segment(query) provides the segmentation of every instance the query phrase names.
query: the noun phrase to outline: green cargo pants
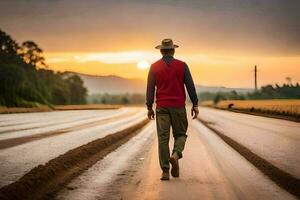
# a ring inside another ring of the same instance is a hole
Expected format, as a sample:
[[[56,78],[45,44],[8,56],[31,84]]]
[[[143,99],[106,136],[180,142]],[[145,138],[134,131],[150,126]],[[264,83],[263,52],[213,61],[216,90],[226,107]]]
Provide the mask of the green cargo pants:
[[[185,106],[180,108],[156,108],[156,120],[158,140],[158,145],[159,157],[160,165],[162,169],[169,169],[169,163],[170,153],[169,146],[170,130],[170,126],[172,129],[174,140],[174,144],[172,154],[175,152],[178,154],[179,158],[182,158],[182,152],[184,148],[186,140],[187,135],[186,135],[188,124]]]

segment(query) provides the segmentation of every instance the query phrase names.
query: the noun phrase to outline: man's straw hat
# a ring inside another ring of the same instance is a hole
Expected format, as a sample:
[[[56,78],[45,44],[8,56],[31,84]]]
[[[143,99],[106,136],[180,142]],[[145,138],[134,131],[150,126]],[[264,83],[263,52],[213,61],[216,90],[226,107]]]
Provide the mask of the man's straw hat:
[[[161,43],[162,44],[155,47],[157,49],[172,49],[177,48],[180,46],[173,44],[173,43],[172,39],[163,39]]]

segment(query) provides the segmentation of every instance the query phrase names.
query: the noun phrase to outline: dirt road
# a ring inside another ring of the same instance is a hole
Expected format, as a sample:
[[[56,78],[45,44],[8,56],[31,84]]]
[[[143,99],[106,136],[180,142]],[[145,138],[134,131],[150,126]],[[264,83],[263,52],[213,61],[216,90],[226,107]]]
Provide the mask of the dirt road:
[[[39,140],[31,141],[23,144],[0,150],[0,173],[1,177],[0,182],[0,187],[11,183],[17,180],[33,168],[50,160],[70,150],[94,140],[98,138],[102,138],[109,134],[130,126],[137,123],[145,118],[145,113],[141,108],[126,109],[119,111],[123,117],[117,119],[112,112],[100,111],[96,112],[99,116],[94,116],[95,112],[91,112],[89,117],[88,122],[107,119],[111,117],[111,120],[81,129],[71,129],[63,134],[55,135],[51,137],[41,138]],[[86,118],[84,121],[80,120],[76,120],[79,115],[69,115],[70,113],[62,111],[62,113],[56,112],[58,114],[59,120],[56,121],[60,125],[54,125],[41,128],[34,128],[30,131],[17,131],[9,133],[3,133],[0,143],[5,139],[10,138],[14,135],[14,138],[18,138],[30,135],[40,134],[44,134],[50,131],[58,131],[62,128],[77,126],[87,123]],[[66,114],[70,118],[75,118],[71,124],[65,123],[66,117],[60,117],[61,115],[65,116]],[[41,116],[45,113],[38,113],[37,115]],[[31,123],[37,123],[34,119]],[[21,115],[26,116],[26,114],[18,114]],[[106,119],[102,117],[106,115]],[[51,120],[53,124],[55,120]],[[31,125],[29,122],[27,126]]]
[[[59,187],[59,192],[54,194],[56,199],[62,200],[75,199],[115,199],[130,200],[145,199],[149,200],[188,199],[281,199],[289,200],[297,198],[279,186],[213,132],[197,120],[189,120],[188,137],[184,154],[184,158],[180,160],[181,173],[179,178],[173,178],[169,181],[160,181],[160,172],[157,151],[157,141],[154,120],[136,133],[129,141],[122,145],[66,184]],[[5,186],[16,181],[33,168],[78,147],[138,123],[145,119],[145,110],[141,108],[123,108],[118,110],[96,111],[67,111],[47,113],[8,115],[0,115],[0,146],[0,187]],[[244,145],[269,161],[296,176],[299,174],[299,157],[297,153],[300,149],[299,140],[299,123],[281,120],[215,110],[205,108],[200,110],[200,117],[216,129]],[[36,139],[3,146],[13,140],[22,141],[31,137]]]
[[[180,163],[181,169],[181,174],[180,178],[173,178],[169,181],[160,182],[159,178],[161,173],[158,162],[157,153],[157,142],[153,129],[154,141],[149,145],[139,145],[141,154],[131,154],[132,150],[130,147],[134,142],[130,141],[128,146],[123,147],[121,151],[117,152],[105,161],[106,165],[99,162],[98,166],[93,167],[86,173],[72,182],[58,195],[57,199],[121,199],[126,200],[139,199],[147,199],[151,200],[160,199],[259,199],[294,199],[296,198],[280,188],[246,160],[238,153],[231,148],[213,133],[197,121],[190,122],[189,134],[183,158]],[[138,138],[135,143],[140,140]],[[139,162],[141,158],[143,162]]]
[[[207,108],[200,108],[200,118],[206,121],[217,130],[248,148],[256,154],[264,158],[277,167],[289,173],[298,178],[300,178],[300,156],[296,156],[300,151],[300,123],[284,120],[277,119],[244,114],[219,110]]]

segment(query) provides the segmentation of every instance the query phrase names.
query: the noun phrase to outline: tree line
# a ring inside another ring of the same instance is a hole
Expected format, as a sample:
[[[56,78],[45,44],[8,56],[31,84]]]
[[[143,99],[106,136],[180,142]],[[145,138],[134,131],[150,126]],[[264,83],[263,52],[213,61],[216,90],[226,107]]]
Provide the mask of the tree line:
[[[239,93],[234,90],[229,92],[206,92],[198,91],[198,97],[200,101],[207,101],[209,100],[214,101],[215,104],[222,100],[247,100],[270,99],[300,99],[300,87],[299,83],[293,84],[284,84],[281,86],[277,84],[275,86],[269,85],[264,86],[259,90],[251,92],[244,94]],[[103,94],[92,94],[87,97],[87,103],[92,104],[145,104],[145,94],[130,94],[126,93],[120,94],[111,94],[105,93]],[[186,99],[189,101],[189,98]]]
[[[286,83],[282,85],[281,86],[277,84],[275,86],[271,85],[268,85],[261,87],[261,89],[245,94],[240,94],[233,90],[234,91],[228,92],[216,92],[218,93],[206,92],[198,93],[199,100],[202,101],[213,100],[215,104],[222,100],[244,100],[249,99],[247,100],[270,99],[300,99],[300,87],[299,83],[294,84],[290,83],[286,84]]]
[[[87,98],[87,102],[90,104],[145,104],[145,94],[141,94],[135,93],[131,94],[127,93],[121,94],[111,94],[106,93],[102,94],[93,94],[88,96]]]
[[[83,86],[83,82],[79,76],[66,73],[55,72],[49,69],[47,64],[45,63],[45,59],[43,55],[43,51],[34,41],[24,41],[21,45],[11,38],[12,37],[0,29],[0,105],[11,107],[15,106],[19,107],[32,107],[38,104],[46,104],[50,106],[58,104],[62,105],[71,104],[85,104],[86,102],[87,89]]]

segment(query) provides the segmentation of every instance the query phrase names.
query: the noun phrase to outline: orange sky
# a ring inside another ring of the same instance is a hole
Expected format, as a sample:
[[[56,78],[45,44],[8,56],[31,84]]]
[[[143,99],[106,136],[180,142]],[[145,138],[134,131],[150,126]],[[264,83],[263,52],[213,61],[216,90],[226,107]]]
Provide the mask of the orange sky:
[[[178,51],[178,58],[186,61],[192,72],[195,82],[202,85],[209,85],[233,87],[253,87],[253,72],[254,64],[258,65],[258,77],[260,86],[270,83],[284,83],[286,77],[292,77],[294,82],[300,80],[299,73],[300,61],[300,57],[236,57],[224,56],[220,57],[198,54],[180,54]],[[141,69],[136,66],[139,61],[153,62],[161,56],[157,51],[136,51],[138,52],[124,51],[126,52],[100,53],[102,52],[84,53],[77,52],[61,53],[47,53],[46,57],[52,69],[62,71],[75,71],[88,74],[103,75],[116,75],[129,78],[140,78],[146,80],[148,69]]]
[[[34,40],[45,52],[46,60],[51,69],[62,71],[66,70],[98,75],[108,75],[112,74],[129,78],[140,78],[145,79],[147,75],[147,69],[143,70],[137,67],[137,63],[142,61],[151,63],[160,58],[159,52],[154,50],[154,46],[160,43],[163,38],[172,38],[180,46],[174,56],[187,62],[197,84],[206,85],[234,87],[253,87],[253,71],[254,65],[258,65],[258,76],[260,85],[279,83],[283,83],[288,75],[295,82],[300,82],[300,26],[299,22],[300,14],[300,2],[291,0],[254,1],[232,0],[207,0],[199,1],[195,0],[179,1],[175,0],[167,1],[126,0],[98,1],[83,1],[77,0],[67,1],[44,1],[30,0],[28,1],[1,1],[0,25],[2,29],[8,33],[20,43],[27,40]]]

